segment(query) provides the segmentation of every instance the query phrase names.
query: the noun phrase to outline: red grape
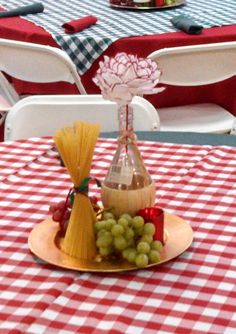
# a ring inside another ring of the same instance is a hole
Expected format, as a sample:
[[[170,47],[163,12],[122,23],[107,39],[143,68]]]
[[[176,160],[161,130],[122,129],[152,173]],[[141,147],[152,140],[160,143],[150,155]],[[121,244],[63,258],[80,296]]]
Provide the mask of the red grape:
[[[57,204],[51,204],[49,207],[49,213],[53,214],[57,209]]]
[[[63,216],[63,211],[58,209],[57,210],[53,212],[53,216],[52,217],[54,221],[59,222],[62,220]]]

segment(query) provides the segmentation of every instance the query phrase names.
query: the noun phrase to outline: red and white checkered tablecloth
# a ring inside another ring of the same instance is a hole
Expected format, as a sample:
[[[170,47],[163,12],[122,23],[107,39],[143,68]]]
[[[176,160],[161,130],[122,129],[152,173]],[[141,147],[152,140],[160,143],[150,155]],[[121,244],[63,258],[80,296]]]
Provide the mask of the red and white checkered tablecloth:
[[[63,199],[71,184],[68,175],[60,165],[51,139],[32,139],[25,141],[0,143],[0,150],[0,333],[25,334],[69,334],[74,333],[105,334],[136,334],[193,333],[232,334],[236,332],[236,148],[228,147],[197,146],[148,142],[140,142],[139,146],[147,168],[155,181],[157,190],[156,197],[158,205],[163,207],[167,211],[183,217],[194,229],[194,240],[190,248],[179,257],[162,265],[143,270],[120,273],[84,273],[57,268],[42,261],[32,255],[28,248],[27,241],[28,236],[33,227],[47,217],[49,202]],[[99,139],[94,157],[91,175],[103,179],[117,143],[113,140]],[[91,187],[91,193],[96,193],[97,189]]]

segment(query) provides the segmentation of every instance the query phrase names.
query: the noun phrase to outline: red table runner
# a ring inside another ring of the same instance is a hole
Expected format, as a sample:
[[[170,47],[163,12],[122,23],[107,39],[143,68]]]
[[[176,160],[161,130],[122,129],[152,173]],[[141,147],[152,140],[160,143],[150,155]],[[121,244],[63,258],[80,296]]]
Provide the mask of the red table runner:
[[[25,141],[1,143],[0,148],[0,264],[0,333],[57,333],[61,334],[78,333],[131,333],[153,334],[160,333],[233,333],[236,327],[235,305],[236,301],[236,261],[235,256],[236,238],[236,148],[228,147],[197,146],[148,142],[140,142],[139,146],[146,165],[156,184],[156,199],[159,206],[163,207],[166,211],[182,217],[192,226],[194,233],[194,241],[188,250],[177,258],[160,266],[134,272],[97,274],[83,273],[61,269],[45,263],[30,253],[27,243],[28,236],[33,227],[47,217],[49,202],[62,200],[70,187],[69,177],[59,162],[50,139],[33,139]],[[99,139],[95,152],[91,175],[103,179],[116,145],[114,140]],[[91,194],[96,194],[96,187],[91,187]]]

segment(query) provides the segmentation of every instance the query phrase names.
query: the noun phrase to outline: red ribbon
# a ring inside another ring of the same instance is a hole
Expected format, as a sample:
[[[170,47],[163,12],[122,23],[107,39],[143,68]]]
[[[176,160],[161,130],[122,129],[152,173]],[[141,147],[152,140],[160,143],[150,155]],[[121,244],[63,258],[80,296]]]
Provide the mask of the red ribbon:
[[[140,209],[137,213],[137,215],[139,215],[143,217],[146,223],[147,222],[151,222],[155,225],[155,229],[154,240],[158,240],[162,242],[163,245],[164,243],[164,213],[163,209],[156,207],[146,207],[148,208]]]

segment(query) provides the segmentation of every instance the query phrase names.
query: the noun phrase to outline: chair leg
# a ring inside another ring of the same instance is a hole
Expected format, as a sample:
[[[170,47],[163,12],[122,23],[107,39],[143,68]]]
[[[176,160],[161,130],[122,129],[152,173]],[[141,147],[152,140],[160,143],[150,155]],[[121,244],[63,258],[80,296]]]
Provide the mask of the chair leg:
[[[232,126],[230,133],[230,135],[236,135],[236,117],[235,119]]]
[[[0,126],[4,123],[6,116],[7,112],[5,111],[0,111]]]

